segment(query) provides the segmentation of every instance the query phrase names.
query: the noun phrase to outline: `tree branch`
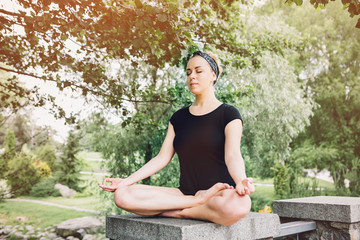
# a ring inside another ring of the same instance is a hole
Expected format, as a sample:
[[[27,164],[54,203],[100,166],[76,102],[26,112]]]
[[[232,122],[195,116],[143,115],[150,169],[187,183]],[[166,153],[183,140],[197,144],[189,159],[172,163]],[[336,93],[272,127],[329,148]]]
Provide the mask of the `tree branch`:
[[[93,95],[100,96],[109,97],[113,97],[115,96],[111,94],[107,94],[105,90],[101,89],[98,91],[89,88],[85,86],[79,85],[72,82],[70,82],[71,84],[71,86],[73,86],[82,90],[84,90],[93,94]],[[2,67],[3,66],[0,66],[0,70],[4,70],[5,71],[14,73],[22,75],[28,76],[46,81],[50,81],[58,83],[58,81],[50,77],[51,78],[48,77],[46,78],[38,76],[34,74],[28,73],[23,72]],[[140,100],[129,99],[118,97],[116,96],[117,99],[129,102],[138,103],[147,103],[151,102],[158,103],[164,103],[168,104],[171,103],[167,101],[157,100],[146,101]]]

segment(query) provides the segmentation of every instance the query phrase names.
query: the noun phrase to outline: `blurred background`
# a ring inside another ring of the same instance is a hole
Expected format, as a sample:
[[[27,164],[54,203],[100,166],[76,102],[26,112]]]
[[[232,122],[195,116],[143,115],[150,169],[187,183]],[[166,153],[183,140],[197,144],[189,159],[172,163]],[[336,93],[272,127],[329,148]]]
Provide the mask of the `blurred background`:
[[[96,184],[105,177],[126,177],[157,154],[165,136],[170,116],[177,110],[192,103],[193,97],[186,87],[185,67],[191,53],[198,50],[215,52],[222,61],[223,73],[215,85],[218,100],[238,107],[244,121],[241,149],[246,165],[247,176],[255,178],[256,191],[252,196],[252,211],[271,211],[272,202],[276,199],[323,195],[360,196],[360,19],[360,4],[357,0],[313,1],[292,0],[288,1],[182,0],[120,0],[66,0],[1,0],[0,7],[0,226],[21,226],[25,233],[27,225],[37,227],[38,232],[45,231],[65,220],[85,216],[101,216],[125,213],[113,205],[112,194],[101,190]],[[143,184],[178,187],[179,164],[175,157],[168,166],[150,178],[143,180]],[[33,239],[40,239],[39,235],[32,235]],[[2,231],[3,237],[11,235]]]

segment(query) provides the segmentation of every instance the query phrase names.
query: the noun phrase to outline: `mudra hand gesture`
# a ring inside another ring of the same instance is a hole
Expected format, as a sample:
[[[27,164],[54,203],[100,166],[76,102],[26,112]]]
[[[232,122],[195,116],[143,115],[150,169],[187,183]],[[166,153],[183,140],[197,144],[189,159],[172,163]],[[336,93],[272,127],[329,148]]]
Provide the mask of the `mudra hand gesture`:
[[[255,192],[255,188],[253,183],[253,179],[251,178],[246,178],[241,181],[241,182],[237,184],[235,190],[236,188],[237,193],[242,196],[251,194],[251,193]]]
[[[117,190],[119,186],[124,185],[122,186],[131,185],[127,183],[126,180],[119,178],[105,178],[103,182],[102,183],[98,183],[100,187],[104,190],[109,192],[113,192]],[[108,182],[112,184],[108,186],[107,184]]]

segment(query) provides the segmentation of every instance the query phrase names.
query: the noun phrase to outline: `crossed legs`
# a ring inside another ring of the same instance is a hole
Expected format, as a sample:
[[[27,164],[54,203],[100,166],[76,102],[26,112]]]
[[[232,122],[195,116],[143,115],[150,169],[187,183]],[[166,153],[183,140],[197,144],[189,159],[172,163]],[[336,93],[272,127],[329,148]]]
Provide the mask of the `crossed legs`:
[[[119,187],[115,192],[114,197],[115,203],[118,207],[130,212],[141,215],[149,216],[156,215],[179,218],[189,218],[209,221],[224,225],[231,225],[247,215],[250,210],[251,204],[250,196],[239,196],[228,184],[218,183],[207,190],[199,191],[195,196],[189,195],[184,195],[179,189],[142,185],[139,184],[135,185]]]

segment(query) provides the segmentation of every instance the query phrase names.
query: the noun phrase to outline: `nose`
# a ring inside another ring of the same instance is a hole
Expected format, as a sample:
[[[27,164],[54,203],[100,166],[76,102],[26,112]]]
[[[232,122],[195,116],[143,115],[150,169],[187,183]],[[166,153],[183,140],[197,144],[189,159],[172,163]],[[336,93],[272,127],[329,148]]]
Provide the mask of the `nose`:
[[[194,79],[195,77],[195,76],[194,72],[190,72],[192,73],[188,76],[190,79]]]

